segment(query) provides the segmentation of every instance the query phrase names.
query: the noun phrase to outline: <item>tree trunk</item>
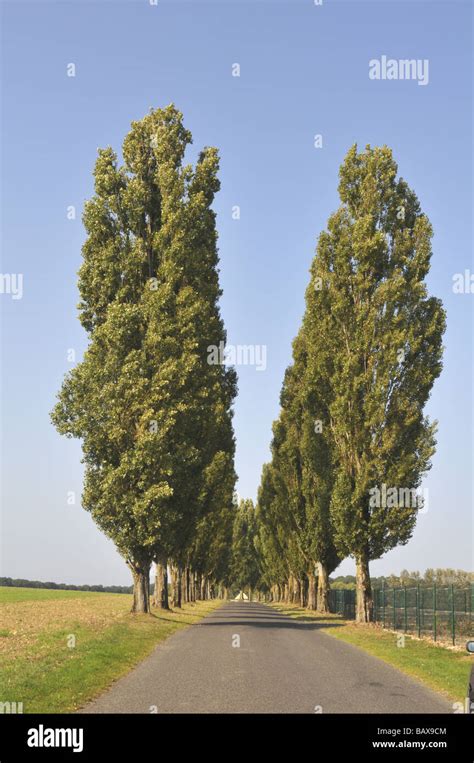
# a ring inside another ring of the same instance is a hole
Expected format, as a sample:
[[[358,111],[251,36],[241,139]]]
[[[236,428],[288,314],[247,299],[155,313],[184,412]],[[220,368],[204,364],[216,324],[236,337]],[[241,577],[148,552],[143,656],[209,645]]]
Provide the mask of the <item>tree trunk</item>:
[[[288,603],[292,603],[293,599],[293,577],[291,574],[288,579],[287,590],[288,588]]]
[[[306,605],[307,597],[307,581],[306,577],[303,577],[300,581],[299,585],[300,587],[300,605],[303,609]]]
[[[316,610],[317,608],[316,578],[314,572],[314,567],[308,572],[308,595],[307,608],[310,610]]]
[[[329,579],[326,565],[318,561],[317,567],[318,571],[318,581],[317,604],[317,611],[323,613],[329,613]]]
[[[186,565],[184,569],[183,595],[184,601],[187,604],[190,600],[190,571],[189,566]]]
[[[182,603],[181,578],[181,569],[179,565],[172,564],[171,567],[172,593],[172,597],[171,606],[174,608],[181,608]]]
[[[194,574],[191,568],[189,568],[188,573],[188,601],[193,603],[194,599],[193,588],[193,584]]]
[[[201,600],[205,600],[206,598],[206,578],[204,575],[201,577],[200,592],[200,596]]]
[[[178,564],[177,569],[177,607],[181,608],[182,604],[183,581],[182,569]]]
[[[174,606],[175,592],[175,587],[176,583],[175,576],[175,568],[172,562],[170,562],[170,606],[172,607]]]
[[[149,587],[150,562],[139,562],[130,560],[126,562],[132,572],[133,582],[133,600],[131,613],[150,613]]]
[[[299,579],[295,577],[294,579],[293,586],[293,598],[292,596],[293,603],[299,604],[300,602],[301,590],[301,583]]]
[[[369,568],[369,561],[367,553],[363,553],[356,557],[356,622],[365,623],[373,621],[373,603],[372,592]]]
[[[168,591],[167,559],[161,558],[159,560],[155,560],[155,588],[153,601],[153,605],[162,609],[169,610]]]
[[[185,565],[182,571],[182,600],[185,604],[187,601],[187,568]]]

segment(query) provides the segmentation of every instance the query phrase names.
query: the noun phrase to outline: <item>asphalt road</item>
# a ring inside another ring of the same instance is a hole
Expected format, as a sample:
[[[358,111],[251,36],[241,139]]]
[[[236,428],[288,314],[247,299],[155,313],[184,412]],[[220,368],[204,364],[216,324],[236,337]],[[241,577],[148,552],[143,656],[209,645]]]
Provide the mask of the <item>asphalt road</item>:
[[[323,633],[317,623],[291,619],[262,604],[245,602],[229,602],[193,626],[170,637],[128,675],[118,681],[103,695],[82,709],[82,713],[175,713],[211,713],[215,712],[238,713],[270,712],[283,713],[367,713],[422,713],[453,712],[450,703],[428,689],[377,659],[350,645]]]

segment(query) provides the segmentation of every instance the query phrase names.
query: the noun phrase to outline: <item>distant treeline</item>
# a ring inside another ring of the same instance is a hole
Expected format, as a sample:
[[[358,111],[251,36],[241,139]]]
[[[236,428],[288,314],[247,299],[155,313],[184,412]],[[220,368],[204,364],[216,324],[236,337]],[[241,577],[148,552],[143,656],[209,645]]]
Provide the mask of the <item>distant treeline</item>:
[[[51,589],[62,590],[85,591],[97,592],[118,593],[130,594],[133,590],[133,586],[113,586],[91,585],[78,585],[61,583],[25,580],[26,579],[15,579],[8,577],[0,577],[0,586],[21,587],[28,588]]]
[[[393,574],[388,576],[371,577],[372,588],[381,588],[383,583],[386,587],[415,586],[419,584],[423,586],[430,586],[435,583],[438,585],[454,585],[460,587],[465,587],[474,582],[474,572],[470,572],[448,568],[428,568],[423,575],[418,571],[409,572],[408,570],[403,570],[398,576]],[[330,578],[330,583],[332,588],[356,588],[356,580],[355,576],[349,575]]]

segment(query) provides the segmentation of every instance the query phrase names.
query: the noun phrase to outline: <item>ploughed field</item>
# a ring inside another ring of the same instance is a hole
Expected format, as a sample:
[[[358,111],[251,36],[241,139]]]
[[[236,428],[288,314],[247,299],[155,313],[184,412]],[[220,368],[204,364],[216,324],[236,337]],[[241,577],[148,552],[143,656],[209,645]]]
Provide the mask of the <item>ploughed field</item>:
[[[0,587],[0,702],[19,705],[24,713],[41,712],[69,712],[75,710],[98,694],[150,653],[158,643],[175,632],[196,622],[221,603],[216,601],[185,604],[181,611],[165,612],[154,610],[152,615],[130,615],[132,595],[58,590]]]

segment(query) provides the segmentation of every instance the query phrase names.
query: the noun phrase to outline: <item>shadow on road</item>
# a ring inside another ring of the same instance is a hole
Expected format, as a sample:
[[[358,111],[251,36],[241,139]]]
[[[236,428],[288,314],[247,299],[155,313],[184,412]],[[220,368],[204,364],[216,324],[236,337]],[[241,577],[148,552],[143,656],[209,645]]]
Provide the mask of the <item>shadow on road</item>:
[[[320,621],[304,616],[293,619],[284,614],[273,611],[269,608],[254,602],[249,602],[243,605],[231,602],[214,612],[199,623],[200,627],[210,627],[248,625],[258,628],[280,628],[300,630],[316,630],[324,628],[343,627],[344,621],[333,621],[326,619],[322,616]]]
[[[253,618],[249,619],[233,618],[229,620],[209,621],[203,621],[198,625],[201,627],[234,625],[251,625],[252,627],[273,628],[283,628],[305,630],[313,630],[339,627],[343,627],[344,623],[332,623],[330,622],[318,623],[314,621],[309,622],[305,622],[293,620],[286,620],[277,622],[269,620],[265,622],[262,618],[257,619]]]

